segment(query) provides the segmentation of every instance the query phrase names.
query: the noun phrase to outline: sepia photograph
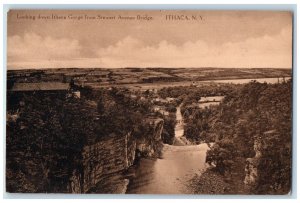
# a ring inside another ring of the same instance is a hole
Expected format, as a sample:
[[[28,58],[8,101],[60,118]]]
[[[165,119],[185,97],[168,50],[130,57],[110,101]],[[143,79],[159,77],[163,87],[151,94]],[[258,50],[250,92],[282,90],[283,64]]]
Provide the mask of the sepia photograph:
[[[95,10],[21,9],[10,9],[7,16],[6,111],[5,192],[10,193],[96,194],[213,195],[290,195],[292,188],[292,140],[293,56],[293,12],[277,10]]]

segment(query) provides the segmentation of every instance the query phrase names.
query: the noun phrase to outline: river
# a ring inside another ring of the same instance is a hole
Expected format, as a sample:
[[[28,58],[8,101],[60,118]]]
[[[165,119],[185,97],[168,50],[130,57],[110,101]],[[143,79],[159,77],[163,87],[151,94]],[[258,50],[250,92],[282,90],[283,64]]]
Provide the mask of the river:
[[[184,135],[184,131],[183,118],[181,112],[181,104],[180,106],[176,108],[176,119],[175,134],[175,138],[179,138],[183,136]]]
[[[207,144],[177,146],[165,144],[162,153],[162,158],[154,160],[148,159],[141,159],[135,173],[135,176],[131,178],[126,193],[131,194],[187,194],[191,193],[186,186],[188,181],[196,174],[200,174],[205,168],[206,164],[205,165],[206,152],[208,148]],[[180,139],[183,135],[183,120],[179,106],[177,108],[176,117],[177,123],[175,129],[175,139]]]

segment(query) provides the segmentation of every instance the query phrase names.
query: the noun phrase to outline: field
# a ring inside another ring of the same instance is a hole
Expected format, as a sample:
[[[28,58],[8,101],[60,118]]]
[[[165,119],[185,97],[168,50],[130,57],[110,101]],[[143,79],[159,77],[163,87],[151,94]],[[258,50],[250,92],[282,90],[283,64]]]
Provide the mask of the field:
[[[75,84],[83,86],[89,86],[96,88],[111,86],[125,86],[140,89],[148,89],[182,85],[187,86],[198,82],[218,80],[246,79],[261,78],[274,78],[291,77],[291,69],[278,69],[262,68],[256,69],[234,68],[120,68],[116,69],[94,68],[95,69],[87,68],[69,68],[67,69],[43,69],[37,70],[33,69],[23,70],[8,70],[8,81],[19,82],[24,82],[28,83],[33,82],[67,82],[74,81]]]

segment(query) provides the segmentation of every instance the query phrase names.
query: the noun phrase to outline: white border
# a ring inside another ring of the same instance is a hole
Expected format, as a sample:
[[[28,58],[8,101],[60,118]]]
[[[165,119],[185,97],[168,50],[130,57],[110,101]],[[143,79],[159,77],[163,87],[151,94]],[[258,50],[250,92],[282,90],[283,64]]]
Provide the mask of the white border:
[[[178,5],[178,4],[193,4],[197,3],[204,4],[221,4],[226,7],[232,4],[277,4],[277,6],[281,6],[278,4],[297,4],[297,1],[293,0],[280,1],[276,0],[261,1],[257,0],[249,1],[241,1],[243,2],[237,0],[231,1],[214,0],[208,1],[199,1],[187,0],[183,1],[175,0],[158,1],[160,0],[145,1],[141,2],[137,0],[130,0],[125,2],[120,0],[113,0],[109,1],[101,1],[101,3],[106,4],[162,4],[166,4],[170,3],[173,4],[171,7],[177,4],[177,5],[182,7],[186,7],[184,5]],[[61,1],[57,0],[47,1],[27,0],[26,2],[21,0],[3,0],[2,4],[59,4],[66,4],[70,3],[74,5],[75,4],[96,4],[99,2],[95,0],[89,0],[77,1],[67,0]],[[6,74],[5,67],[3,67],[1,76],[1,80],[0,87],[1,93],[0,106],[4,107],[5,105],[5,86],[5,82],[4,84]],[[2,133],[5,131],[5,116],[5,108],[2,108],[1,116],[1,120],[0,131],[3,138],[6,136]],[[294,63],[294,70],[296,74],[294,77],[294,81],[296,85],[294,89],[294,94],[295,92],[298,98],[294,98],[294,101],[298,101],[299,89],[298,91],[296,79],[298,76],[298,71],[295,71],[297,67],[296,67]],[[55,201],[63,202],[84,201],[83,199],[55,199]],[[1,34],[3,40],[1,42],[2,47],[6,47],[5,46],[3,23],[3,19],[1,19]],[[231,199],[222,196],[222,202],[242,201],[239,199]],[[0,164],[0,182],[3,183],[3,176],[4,178],[3,169],[4,165]],[[257,200],[260,198],[256,196],[255,201],[270,201],[275,202],[282,201],[279,199],[269,199]],[[212,196],[209,198],[218,198],[216,199],[204,199],[208,202],[214,202],[219,200],[221,196]],[[297,121],[293,124],[299,127],[299,120],[295,118],[298,113],[298,109],[294,108],[295,112],[294,117]],[[139,199],[130,200],[131,196],[127,196],[125,202],[136,202],[141,200]],[[4,155],[3,147],[1,147],[2,152],[0,158],[0,163],[4,163],[3,155]],[[33,200],[29,199],[21,200],[23,202],[29,202],[36,201],[40,202],[41,200],[37,199]],[[0,183],[0,189],[1,195],[3,198],[3,190],[4,185]],[[198,201],[204,201],[204,200],[193,199],[183,200],[186,201],[193,202]],[[286,199],[283,201],[295,202],[298,200],[296,199]],[[2,60],[5,60],[3,49],[1,49],[0,54],[2,54]],[[103,199],[89,199],[89,201],[104,201]],[[183,201],[178,199],[174,199],[170,200],[165,200],[170,202],[179,201]],[[3,17],[3,5],[0,10],[1,10],[1,18]],[[1,140],[0,146],[4,146],[4,139]],[[252,198],[250,199],[243,199],[243,201],[250,201],[255,199]],[[115,199],[106,199],[107,202],[111,202]],[[295,60],[299,53],[294,53]],[[300,194],[299,193],[299,187],[297,187],[296,193]],[[298,40],[294,46],[298,48]],[[4,202],[8,201],[13,201],[5,198]],[[50,199],[46,199],[47,202],[54,201]],[[299,146],[299,139],[297,139],[297,146]],[[299,156],[297,156],[297,163],[299,163]],[[153,199],[142,200],[145,201],[152,201]],[[297,19],[297,28],[300,22]],[[133,197],[136,198],[143,198],[143,196]],[[297,182],[299,182],[299,176],[297,176]],[[193,197],[194,198],[202,198],[198,196]],[[118,196],[113,197],[108,198],[118,198]],[[176,198],[176,196],[172,196],[171,198]],[[32,7],[34,5],[26,5]],[[298,37],[294,36],[294,40]],[[249,5],[250,8],[254,5]],[[218,7],[221,5],[214,5]],[[125,5],[126,7],[131,5]],[[157,196],[153,197],[157,199]],[[240,198],[244,198],[241,195]],[[17,7],[19,5],[14,5]],[[297,136],[296,134],[293,136]],[[17,201],[19,200],[12,200]]]

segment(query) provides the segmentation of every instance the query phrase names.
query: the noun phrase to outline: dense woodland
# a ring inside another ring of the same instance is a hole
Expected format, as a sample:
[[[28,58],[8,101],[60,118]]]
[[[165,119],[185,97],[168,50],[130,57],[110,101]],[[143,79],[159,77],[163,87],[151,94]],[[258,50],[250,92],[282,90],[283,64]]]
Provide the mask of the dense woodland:
[[[285,194],[290,191],[291,181],[291,156],[292,108],[292,81],[274,84],[260,83],[254,81],[244,85],[221,85],[223,86],[212,85],[207,87],[179,87],[163,88],[159,93],[161,97],[176,97],[182,105],[181,110],[185,121],[184,132],[184,136],[193,143],[197,144],[205,142],[213,144],[207,154],[207,163],[216,166],[214,170],[223,175],[225,179],[233,179],[232,181],[238,181],[242,183],[245,176],[245,160],[255,156],[254,144],[254,140],[258,140],[263,146],[261,150],[262,156],[258,166],[258,180],[256,184],[250,188],[250,193],[261,194]],[[217,94],[226,96],[219,106],[213,106],[209,108],[200,109],[198,103],[199,99],[203,96],[216,96]],[[231,174],[238,174],[235,178]]]
[[[59,184],[63,183],[70,175],[72,168],[77,167],[81,149],[87,138],[93,130],[95,123],[92,117],[94,114],[92,109],[81,101],[73,98],[68,99],[67,101],[54,97],[42,95],[44,97],[34,96],[28,96],[24,95],[23,100],[24,106],[20,108],[17,119],[7,121],[7,168],[6,175],[7,185],[7,190],[13,192],[42,192],[59,190]]]
[[[250,189],[252,193],[259,194],[285,194],[289,192],[291,183],[291,148],[292,100],[292,81],[279,84],[270,84],[254,82],[249,83],[233,91],[229,91],[221,104],[217,107],[201,109],[198,106],[186,105],[183,110],[186,123],[185,130],[185,134],[187,138],[195,142],[214,142],[214,144],[208,152],[207,157],[207,163],[216,165],[216,170],[227,178],[231,178],[231,173],[242,173],[237,177],[242,181],[245,176],[244,172],[245,160],[255,156],[254,145],[254,140],[258,140],[263,145],[261,151],[262,156],[258,166],[258,182]]]
[[[241,89],[228,94],[224,100],[218,108],[220,113],[216,116],[216,121],[211,130],[217,135],[215,144],[208,153],[207,158],[207,163],[215,163],[218,170],[224,174],[232,169],[233,162],[240,158],[244,159],[254,156],[253,145],[255,139],[259,139],[263,145],[261,153],[262,155],[258,168],[258,174],[259,176],[257,184],[252,188],[252,193],[263,194],[285,194],[289,192],[291,184],[291,155],[292,111],[292,82],[288,81],[280,84],[271,84],[252,82],[247,84]]]
[[[189,86],[185,86],[167,87],[163,88],[158,91],[159,96],[163,98],[170,97],[178,99],[178,104],[182,102],[184,102],[184,104],[190,104],[194,102],[198,102],[198,101],[201,97],[208,96],[220,96],[225,95],[237,88],[239,87],[239,85],[231,84],[222,84],[222,85],[215,83],[209,83],[205,85],[202,85],[199,87],[193,85]]]
[[[78,168],[82,147],[86,144],[98,142],[114,134],[122,136],[131,131],[137,138],[145,135],[148,129],[144,123],[146,117],[164,118],[164,125],[161,137],[164,143],[173,144],[175,135],[174,129],[176,124],[176,107],[181,105],[181,110],[184,120],[184,135],[192,144],[207,143],[213,143],[207,154],[206,163],[215,166],[214,170],[225,178],[234,181],[242,182],[245,176],[245,160],[255,156],[254,141],[258,140],[262,143],[261,156],[258,168],[259,177],[257,183],[250,188],[251,193],[260,194],[285,194],[289,192],[291,183],[292,84],[292,80],[286,82],[275,84],[252,82],[244,85],[226,84],[219,85],[212,83],[198,87],[194,86],[184,86],[163,88],[156,94],[148,91],[142,92],[129,90],[125,88],[113,88],[96,90],[91,88],[81,88],[81,99],[73,96],[65,98],[44,94],[29,95],[25,94],[21,96],[20,102],[9,101],[16,99],[8,97],[7,142],[7,168],[6,175],[7,191],[18,192],[56,192],[63,191],[62,184],[70,177],[73,168]],[[199,99],[205,96],[225,96],[224,100],[217,106],[201,109],[199,107]],[[165,115],[153,110],[153,105],[163,106],[169,114]],[[164,103],[154,99],[158,97],[165,99],[169,97],[176,99],[171,102]],[[17,112],[15,105],[19,105]],[[231,176],[238,173],[236,177]]]
[[[145,116],[149,111],[150,106],[147,100],[142,101],[137,98],[131,98],[129,91],[115,89],[109,90],[93,91],[90,87],[82,90],[82,96],[80,99],[72,96],[67,98],[49,94],[26,94],[19,96],[20,105],[17,113],[14,107],[10,106],[10,99],[16,99],[16,97],[8,97],[8,111],[6,148],[7,152],[6,175],[7,191],[12,192],[62,192],[66,190],[65,184],[72,174],[74,168],[79,168],[80,164],[82,148],[85,145],[97,142],[107,138],[112,134],[123,136],[130,131],[137,137],[145,135],[147,126],[143,123]]]

